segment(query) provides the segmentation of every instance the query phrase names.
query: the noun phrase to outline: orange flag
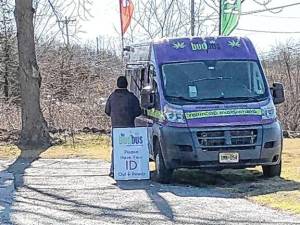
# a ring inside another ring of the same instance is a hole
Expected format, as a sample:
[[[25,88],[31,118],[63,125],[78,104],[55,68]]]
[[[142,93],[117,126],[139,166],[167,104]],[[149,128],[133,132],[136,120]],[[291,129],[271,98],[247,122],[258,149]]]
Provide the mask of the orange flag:
[[[121,30],[123,36],[127,30],[129,26],[133,15],[134,7],[134,6],[131,0],[119,0],[120,4],[120,12],[121,26]]]

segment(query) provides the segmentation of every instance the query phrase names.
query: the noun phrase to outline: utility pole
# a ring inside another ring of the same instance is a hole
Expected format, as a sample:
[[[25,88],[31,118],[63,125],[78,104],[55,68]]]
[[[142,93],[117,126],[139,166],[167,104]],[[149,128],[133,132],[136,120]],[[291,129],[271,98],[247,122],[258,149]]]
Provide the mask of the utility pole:
[[[195,34],[195,0],[191,0],[191,36],[194,36]]]
[[[68,48],[70,46],[70,42],[69,31],[69,23],[75,22],[77,20],[73,19],[74,20],[69,19],[66,15],[65,20],[60,20],[56,22],[60,22],[64,24],[66,28],[67,44]]]
[[[100,52],[99,47],[99,37],[96,37],[96,42],[97,50],[97,54],[98,56]]]

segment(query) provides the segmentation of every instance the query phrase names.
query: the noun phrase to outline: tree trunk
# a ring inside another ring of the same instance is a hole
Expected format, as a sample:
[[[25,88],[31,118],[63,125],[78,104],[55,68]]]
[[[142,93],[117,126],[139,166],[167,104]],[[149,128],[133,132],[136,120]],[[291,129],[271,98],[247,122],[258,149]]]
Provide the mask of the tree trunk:
[[[8,2],[1,1],[1,5],[0,6],[2,9],[2,20],[3,32],[3,36],[2,38],[4,39],[2,45],[3,45],[3,49],[0,49],[3,51],[4,55],[3,64],[4,62],[4,73],[3,71],[4,84],[3,93],[6,101],[8,100],[9,96],[9,86],[8,77],[9,71],[8,73],[9,55],[9,49],[8,38],[7,25],[6,23],[8,18],[6,16],[5,5]]]
[[[8,101],[9,97],[9,86],[8,77],[9,76],[8,73],[9,73],[8,70],[9,70],[8,67],[9,56],[8,51],[7,44],[6,42],[5,53],[5,57],[4,62],[5,66],[4,71],[4,96],[6,101]]]
[[[32,0],[15,0],[15,14],[17,29],[18,48],[19,60],[19,66],[18,77],[20,82],[21,92],[22,123],[22,129],[19,144],[25,148],[37,148],[50,146],[50,138],[46,121],[45,120],[41,111],[40,102],[40,90],[41,78],[36,59],[34,36],[33,19],[34,10],[32,7]]]

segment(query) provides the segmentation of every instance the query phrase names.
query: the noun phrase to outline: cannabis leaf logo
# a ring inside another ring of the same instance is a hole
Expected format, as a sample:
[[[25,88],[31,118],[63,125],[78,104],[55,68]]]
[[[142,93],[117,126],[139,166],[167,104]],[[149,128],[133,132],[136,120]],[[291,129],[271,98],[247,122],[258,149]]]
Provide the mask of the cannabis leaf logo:
[[[176,42],[174,43],[173,44],[173,48],[178,49],[182,49],[186,47],[184,42]]]
[[[241,45],[239,40],[231,40],[233,41],[229,41],[228,44],[230,47],[235,48],[239,48]]]

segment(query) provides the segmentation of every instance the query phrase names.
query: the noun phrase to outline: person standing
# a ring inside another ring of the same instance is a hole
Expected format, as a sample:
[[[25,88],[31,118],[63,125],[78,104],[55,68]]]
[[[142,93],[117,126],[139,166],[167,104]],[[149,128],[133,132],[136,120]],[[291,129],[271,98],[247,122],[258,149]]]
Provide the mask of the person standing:
[[[137,97],[131,92],[127,90],[128,83],[125,76],[120,76],[117,80],[117,88],[109,97],[107,101],[105,109],[105,113],[111,118],[112,129],[117,128],[124,128],[135,127],[135,118],[141,115],[141,109],[139,101]],[[113,177],[113,173],[114,167],[113,151],[112,150],[111,164],[109,176]]]

